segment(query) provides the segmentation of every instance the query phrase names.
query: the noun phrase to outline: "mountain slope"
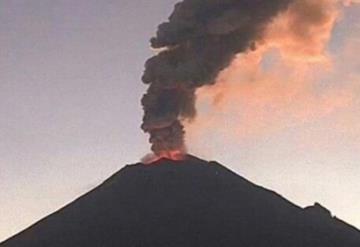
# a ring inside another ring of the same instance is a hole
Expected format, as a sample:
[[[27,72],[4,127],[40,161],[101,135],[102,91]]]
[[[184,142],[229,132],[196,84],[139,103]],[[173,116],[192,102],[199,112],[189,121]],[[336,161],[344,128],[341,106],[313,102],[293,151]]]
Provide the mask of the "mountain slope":
[[[109,247],[118,246],[145,247],[190,247],[194,246],[219,247],[223,246],[264,247],[360,247],[360,231],[331,216],[327,210],[318,205],[303,209],[291,203],[275,193],[253,184],[215,162],[206,162],[190,156],[185,161],[161,160],[151,165],[139,164],[125,167],[97,188],[55,213],[42,220],[28,229],[1,244],[1,247]]]

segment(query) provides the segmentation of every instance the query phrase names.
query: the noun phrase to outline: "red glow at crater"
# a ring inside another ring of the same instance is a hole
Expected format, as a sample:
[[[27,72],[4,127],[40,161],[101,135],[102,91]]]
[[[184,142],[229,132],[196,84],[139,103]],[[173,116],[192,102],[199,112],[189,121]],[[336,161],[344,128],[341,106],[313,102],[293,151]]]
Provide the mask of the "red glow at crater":
[[[179,150],[166,150],[168,151],[163,151],[159,154],[149,154],[145,156],[142,160],[142,163],[147,164],[151,164],[161,159],[167,159],[177,161],[184,160],[186,155],[183,151]]]

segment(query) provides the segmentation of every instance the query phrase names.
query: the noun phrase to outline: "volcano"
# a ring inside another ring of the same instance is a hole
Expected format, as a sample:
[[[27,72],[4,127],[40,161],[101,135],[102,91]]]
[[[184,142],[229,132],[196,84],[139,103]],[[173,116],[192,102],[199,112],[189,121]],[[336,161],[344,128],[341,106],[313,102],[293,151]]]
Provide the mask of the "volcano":
[[[162,159],[149,165],[139,164],[126,166],[99,186],[62,209],[44,219],[22,232],[0,244],[1,247],[146,247],[284,247],[360,247],[360,231],[331,215],[329,211],[319,204],[305,208],[298,207],[274,192],[254,184],[234,173],[216,162],[207,162],[188,155],[185,160],[177,161]]]

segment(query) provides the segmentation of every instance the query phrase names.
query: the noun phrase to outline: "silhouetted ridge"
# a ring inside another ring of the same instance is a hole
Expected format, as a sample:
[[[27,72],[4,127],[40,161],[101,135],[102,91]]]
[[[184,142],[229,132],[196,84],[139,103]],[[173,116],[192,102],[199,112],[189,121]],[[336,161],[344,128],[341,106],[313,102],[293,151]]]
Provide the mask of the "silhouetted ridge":
[[[197,247],[201,246],[213,247],[360,247],[360,231],[331,216],[330,212],[319,204],[303,209],[291,203],[277,194],[258,186],[239,176],[216,162],[207,162],[189,155],[184,161],[174,161],[163,159],[148,165],[140,164],[128,165],[115,174],[98,187],[62,209],[0,245],[2,247],[153,247]]]

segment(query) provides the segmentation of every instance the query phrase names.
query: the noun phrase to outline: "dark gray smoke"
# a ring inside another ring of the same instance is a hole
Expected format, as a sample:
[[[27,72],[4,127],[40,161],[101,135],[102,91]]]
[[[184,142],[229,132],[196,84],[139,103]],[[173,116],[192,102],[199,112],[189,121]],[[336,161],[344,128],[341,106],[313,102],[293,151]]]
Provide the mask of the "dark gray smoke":
[[[158,155],[179,151],[185,152],[183,120],[194,118],[196,114],[195,105],[195,90],[201,86],[214,84],[218,74],[231,63],[235,55],[256,48],[254,43],[260,39],[267,24],[271,22],[274,17],[286,9],[293,0],[185,0],[175,5],[174,11],[169,18],[169,21],[159,25],[156,37],[151,39],[152,48],[167,48],[146,62],[144,75],[142,79],[144,83],[149,84],[149,89],[141,101],[145,112],[143,120],[142,129],[149,134],[153,152]]]

